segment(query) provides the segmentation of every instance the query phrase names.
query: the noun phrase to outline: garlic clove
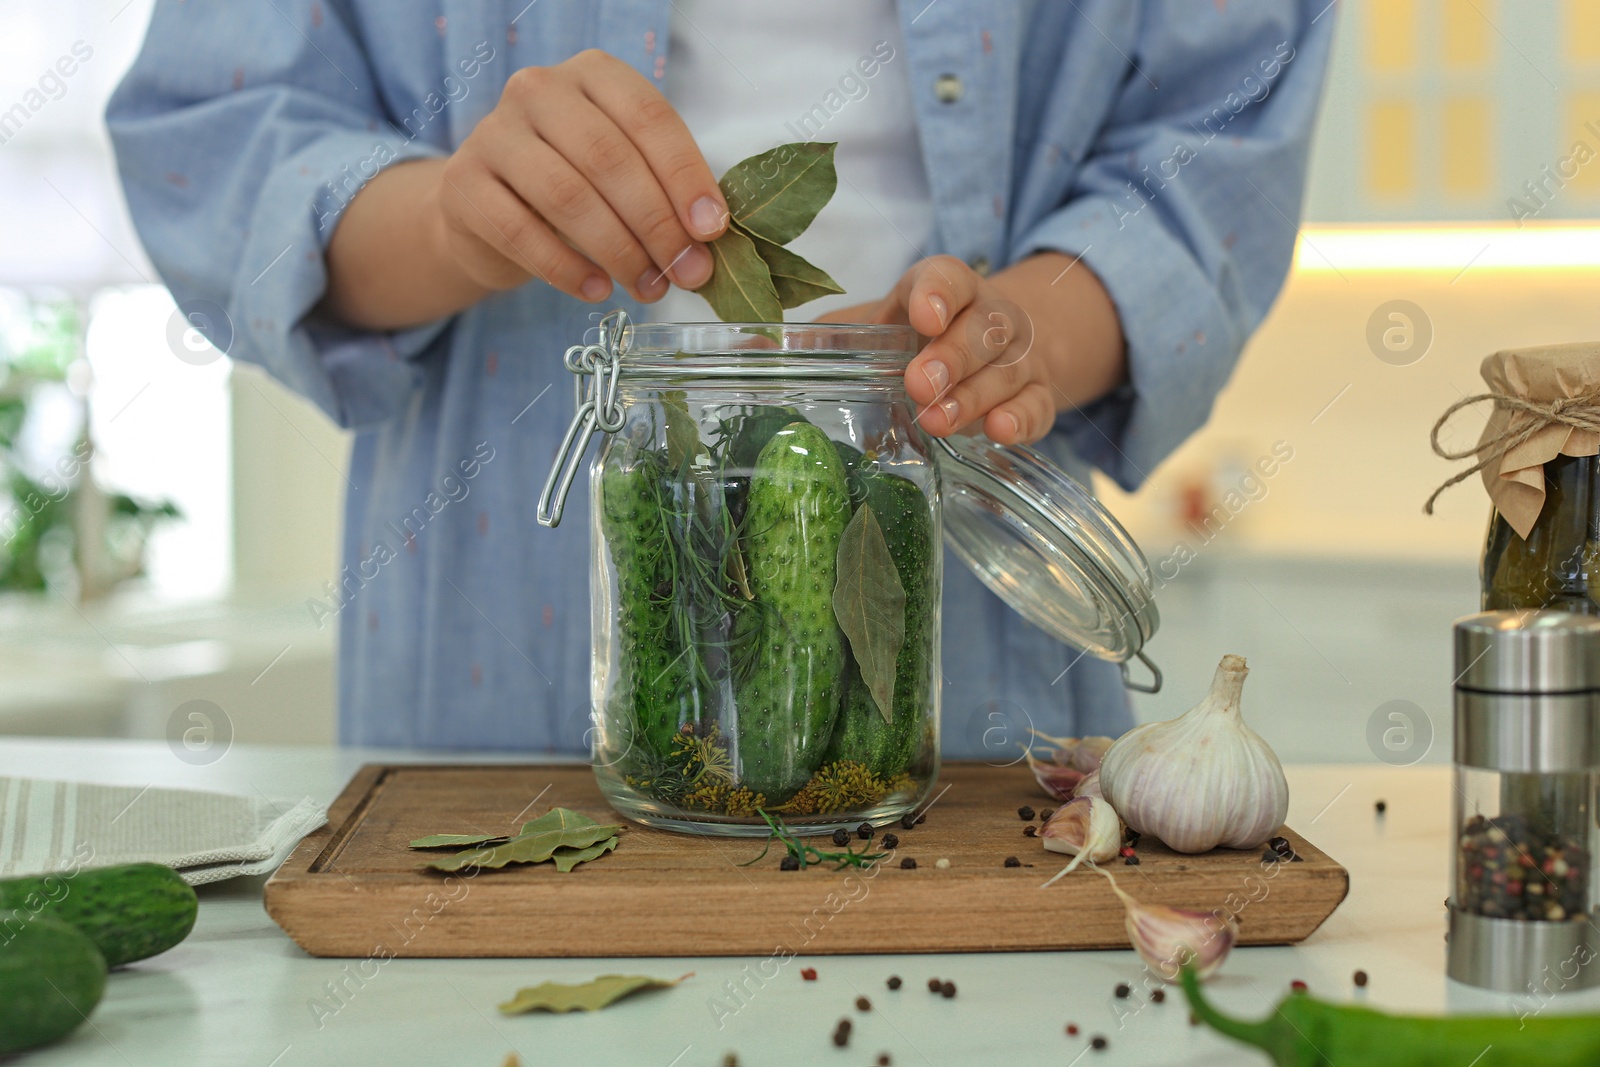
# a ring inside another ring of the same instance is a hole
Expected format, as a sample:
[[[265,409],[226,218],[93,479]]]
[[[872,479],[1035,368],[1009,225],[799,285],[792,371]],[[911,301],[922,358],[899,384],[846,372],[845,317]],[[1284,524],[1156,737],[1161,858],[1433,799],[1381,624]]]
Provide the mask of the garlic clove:
[[[1070,752],[1068,759],[1068,765],[1087,773],[1093,772],[1098,770],[1105,754],[1115,742],[1113,738],[1102,736],[1094,736],[1080,739]]]
[[[1040,787],[1050,796],[1059,801],[1067,801],[1073,797],[1075,789],[1084,776],[1083,772],[1069,766],[1037,759],[1032,753],[1025,750],[1027,761]]]
[[[1125,908],[1125,925],[1131,944],[1152,971],[1167,982],[1177,982],[1182,964],[1189,962],[1194,968],[1202,981],[1220,968],[1238,938],[1239,930],[1235,918],[1225,913],[1221,918],[1215,913],[1140,903],[1123,891],[1108,870],[1094,868],[1108,879]]]
[[[1087,774],[1077,786],[1074,792],[1074,797],[1091,797],[1103,800],[1103,793],[1100,783],[1100,771],[1096,770]]]
[[[1114,810],[1102,799],[1082,795],[1070,800],[1054,813],[1038,834],[1045,849],[1074,856],[1074,860],[1064,869],[1045,883],[1045,888],[1073,870],[1086,859],[1092,862],[1103,862],[1117,855],[1122,841],[1123,827]]]
[[[1132,829],[1155,837],[1177,852],[1200,853],[1219,846],[1240,849],[1259,847],[1277,833],[1287,813],[1289,794],[1282,767],[1269,745],[1244,722],[1238,706],[1247,670],[1244,658],[1232,654],[1222,658],[1206,698],[1177,719],[1141,725],[1116,741],[1101,760],[1099,784],[1105,798]]]

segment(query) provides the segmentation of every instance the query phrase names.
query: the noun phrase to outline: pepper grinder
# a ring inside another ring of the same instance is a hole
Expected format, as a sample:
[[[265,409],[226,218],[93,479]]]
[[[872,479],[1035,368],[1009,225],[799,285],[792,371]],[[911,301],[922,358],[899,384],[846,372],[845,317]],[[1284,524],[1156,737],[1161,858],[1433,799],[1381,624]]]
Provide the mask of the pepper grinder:
[[[1600,781],[1600,618],[1549,610],[1483,611],[1455,623],[1454,760],[1454,892],[1449,904],[1448,975],[1476,987],[1516,994],[1548,994],[1600,985],[1599,934],[1592,925],[1596,917],[1597,854],[1596,789]]]

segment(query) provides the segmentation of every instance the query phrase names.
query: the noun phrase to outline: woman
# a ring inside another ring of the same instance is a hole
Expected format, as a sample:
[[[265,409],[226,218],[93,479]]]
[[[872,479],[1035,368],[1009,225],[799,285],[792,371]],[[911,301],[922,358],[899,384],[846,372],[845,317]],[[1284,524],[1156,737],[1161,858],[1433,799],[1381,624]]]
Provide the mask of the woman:
[[[319,624],[340,625],[341,738],[348,743],[580,751],[590,724],[586,523],[536,528],[535,499],[569,415],[561,354],[611,305],[640,318],[705,320],[706,243],[728,224],[715,176],[738,159],[789,140],[839,141],[840,192],[793,248],[842,280],[848,299],[810,304],[798,316],[909,323],[929,340],[905,377],[929,433],[982,432],[1001,443],[1032,441],[1082,475],[1090,462],[1130,489],[1199,425],[1283,280],[1293,248],[1309,139],[1332,30],[1321,1],[1035,3],[821,0],[773,9],[723,0],[473,3],[462,0],[160,0],[141,53],[107,115],[131,209],[150,254],[183,308],[220,307],[233,328],[232,356],[259,363],[354,432],[341,587],[310,607]],[[1010,612],[957,563],[946,568],[945,754],[1012,758],[1030,726],[1055,734],[1118,733],[1131,721],[1116,669],[1057,643]],[[1020,353],[984,340],[989,313],[1020,307],[1034,339]],[[566,506],[584,515],[582,485]]]

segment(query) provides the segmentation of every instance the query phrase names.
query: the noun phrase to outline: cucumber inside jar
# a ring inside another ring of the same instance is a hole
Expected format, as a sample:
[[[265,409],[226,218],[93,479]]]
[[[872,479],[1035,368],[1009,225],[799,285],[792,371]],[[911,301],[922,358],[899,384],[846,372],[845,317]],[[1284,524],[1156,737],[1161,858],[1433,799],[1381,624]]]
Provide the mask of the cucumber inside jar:
[[[931,502],[918,483],[883,469],[876,452],[833,437],[794,407],[751,405],[720,418],[703,440],[680,394],[668,393],[653,407],[661,424],[608,451],[598,479],[601,530],[612,577],[614,646],[603,712],[608,721],[602,759],[630,790],[652,801],[669,817],[751,819],[761,810],[791,818],[840,816],[920,794],[937,741],[928,711],[937,643],[939,560]],[[852,642],[840,617],[841,610],[880,622]],[[879,552],[863,556],[857,544],[864,535],[878,538]],[[883,646],[882,632],[899,635],[893,647]],[[841,555],[852,580],[839,583]]]

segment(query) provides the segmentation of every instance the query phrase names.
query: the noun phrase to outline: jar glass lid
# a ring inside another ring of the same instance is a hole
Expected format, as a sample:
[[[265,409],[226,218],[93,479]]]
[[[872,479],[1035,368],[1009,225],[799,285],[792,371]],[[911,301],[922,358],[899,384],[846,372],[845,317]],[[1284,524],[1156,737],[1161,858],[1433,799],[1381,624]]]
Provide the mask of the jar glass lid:
[[[986,586],[1022,616],[1051,635],[1098,657],[1124,664],[1124,683],[1135,690],[1155,692],[1161,684],[1160,672],[1141,650],[1160,625],[1148,562],[1127,532],[1081,484],[1030,447],[998,445],[981,438],[956,437],[935,440],[941,451],[945,538],[955,552]],[[1128,677],[1126,663],[1138,657],[1152,673],[1151,683],[1138,683]]]

